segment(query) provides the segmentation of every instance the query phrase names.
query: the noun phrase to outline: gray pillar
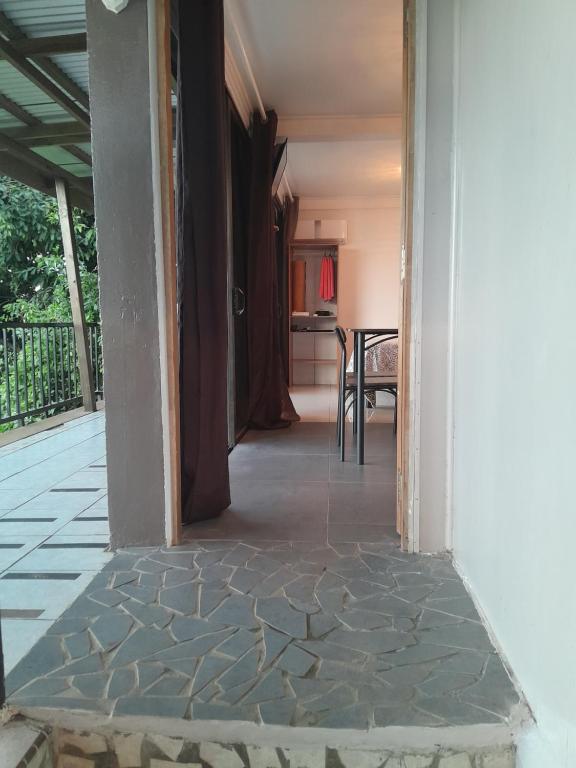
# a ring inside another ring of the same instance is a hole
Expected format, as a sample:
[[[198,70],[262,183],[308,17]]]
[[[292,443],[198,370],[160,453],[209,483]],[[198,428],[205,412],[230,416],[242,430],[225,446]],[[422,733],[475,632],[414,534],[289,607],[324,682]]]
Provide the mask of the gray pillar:
[[[165,488],[168,472],[165,466],[162,409],[162,341],[159,323],[153,175],[155,171],[151,132],[151,90],[149,70],[148,7],[146,0],[133,0],[119,15],[108,11],[101,0],[86,0],[88,40],[94,188],[103,342],[105,406],[111,540],[113,547],[134,544],[164,544],[167,507]]]

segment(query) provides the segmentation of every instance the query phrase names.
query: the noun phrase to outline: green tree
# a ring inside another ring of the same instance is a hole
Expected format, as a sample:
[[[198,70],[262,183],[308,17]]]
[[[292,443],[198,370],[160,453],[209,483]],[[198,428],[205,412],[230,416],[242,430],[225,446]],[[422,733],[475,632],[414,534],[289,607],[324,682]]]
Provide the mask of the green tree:
[[[65,322],[71,319],[70,305],[63,256],[57,204],[54,198],[45,195],[8,178],[0,176],[0,312],[4,319],[28,322]],[[74,208],[73,217],[87,320],[95,323],[99,318],[95,230],[93,215]]]

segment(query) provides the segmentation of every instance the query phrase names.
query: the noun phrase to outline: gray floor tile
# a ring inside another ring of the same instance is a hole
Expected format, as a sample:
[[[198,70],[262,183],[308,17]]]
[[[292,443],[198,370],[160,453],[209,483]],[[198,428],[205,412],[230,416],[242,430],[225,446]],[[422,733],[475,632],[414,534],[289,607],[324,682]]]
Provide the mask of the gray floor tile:
[[[355,455],[349,454],[345,462],[340,461],[339,456],[334,455],[330,456],[329,478],[331,483],[348,482],[357,482],[365,484],[382,483],[395,484],[396,478],[396,461],[394,457],[365,457],[365,462],[362,466],[357,464]]]
[[[383,484],[367,484],[356,482],[331,484],[329,488],[329,524],[337,523],[352,524],[370,524],[391,526],[395,524],[396,512],[396,487],[395,483]]]
[[[397,537],[395,524],[392,526],[360,524],[351,524],[331,523],[328,527],[328,541],[334,544],[348,542],[369,542],[390,540]]]
[[[395,457],[396,453],[396,437],[393,433],[393,429],[392,424],[374,423],[365,423],[365,455],[367,458],[382,457]],[[353,433],[352,424],[347,421],[346,428],[346,441],[345,445],[346,453],[348,457],[355,455],[356,445],[356,438]],[[338,454],[340,449],[337,444],[336,434],[335,429],[330,432],[330,454]]]
[[[250,482],[262,486],[281,483],[301,482],[327,482],[329,477],[329,458],[327,454],[323,455],[312,454],[308,455],[291,454],[283,455],[248,455],[231,453],[230,458],[230,478],[233,483],[237,481]]]
[[[333,431],[332,425],[324,423],[301,422],[286,429],[266,431],[249,431],[234,450],[238,457],[242,457],[254,455],[270,454],[316,454],[320,455],[330,453],[331,436]]]
[[[262,483],[233,480],[231,484],[232,504],[217,520],[192,526],[189,528],[190,535],[202,538],[220,537],[233,540],[244,537],[249,540],[279,540],[302,539],[321,542],[325,542],[328,510],[328,487],[326,483],[293,483],[281,482],[271,485],[262,485]]]

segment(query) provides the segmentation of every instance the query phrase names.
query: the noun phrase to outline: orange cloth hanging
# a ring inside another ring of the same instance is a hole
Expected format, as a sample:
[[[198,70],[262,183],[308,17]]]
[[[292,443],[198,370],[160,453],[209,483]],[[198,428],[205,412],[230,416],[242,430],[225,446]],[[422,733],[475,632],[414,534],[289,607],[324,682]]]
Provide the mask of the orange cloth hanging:
[[[321,264],[319,296],[325,301],[331,301],[334,297],[335,293],[334,286],[334,263],[331,256],[324,256]]]
[[[305,304],[306,288],[306,262],[303,260],[296,260],[292,262],[292,312],[303,312],[306,308]]]

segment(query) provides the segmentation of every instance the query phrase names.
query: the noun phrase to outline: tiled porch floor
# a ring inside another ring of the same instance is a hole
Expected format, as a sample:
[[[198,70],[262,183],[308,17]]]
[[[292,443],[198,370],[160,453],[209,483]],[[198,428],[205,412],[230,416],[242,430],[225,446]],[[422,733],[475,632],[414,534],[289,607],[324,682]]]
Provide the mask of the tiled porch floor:
[[[361,729],[390,725],[452,725],[504,723],[518,697],[449,558],[402,554],[394,532],[394,438],[389,424],[367,424],[367,464],[356,466],[350,442],[349,460],[343,465],[338,458],[333,423],[303,422],[288,430],[249,434],[231,455],[232,507],[217,520],[186,528],[187,543],[176,549],[149,548],[120,551],[7,677],[8,700],[16,706],[84,710],[119,715],[151,715],[184,719],[236,720],[272,724]]]
[[[47,431],[41,432],[0,448],[0,615],[5,668],[8,672],[30,649],[60,615],[87,586],[95,575],[112,557],[106,550],[109,543],[103,412],[84,416]]]

